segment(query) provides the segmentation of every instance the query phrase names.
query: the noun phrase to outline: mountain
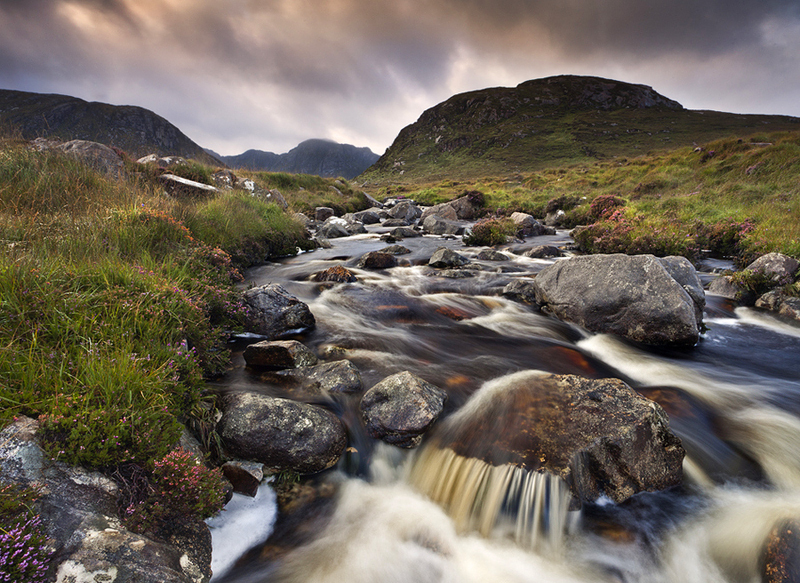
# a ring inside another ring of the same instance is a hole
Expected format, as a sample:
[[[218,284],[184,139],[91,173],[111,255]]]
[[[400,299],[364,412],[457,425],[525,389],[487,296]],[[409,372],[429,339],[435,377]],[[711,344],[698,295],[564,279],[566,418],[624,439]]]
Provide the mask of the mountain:
[[[383,156],[359,178],[377,185],[386,183],[512,175],[564,164],[589,162],[608,158],[640,155],[644,153],[703,143],[720,138],[786,130],[800,130],[800,118],[772,115],[750,115],[688,110],[649,87],[594,77],[558,76],[525,82],[513,88],[491,88],[456,95],[424,112],[415,123],[403,129]]]
[[[209,164],[219,165],[219,161],[212,157],[171,123],[149,110],[134,106],[118,106],[95,102],[89,102],[75,97],[53,94],[41,94],[0,89],[0,126],[16,128],[26,140],[41,137],[55,137],[65,140],[80,139],[94,141],[120,148],[136,158],[152,153],[163,155],[178,155]]]
[[[310,174],[325,177],[341,177],[349,179],[359,175],[377,160],[379,156],[366,147],[362,148],[320,139],[311,139],[303,142],[285,154],[278,154],[251,149],[237,156],[224,156],[220,159],[231,167],[266,171]]]

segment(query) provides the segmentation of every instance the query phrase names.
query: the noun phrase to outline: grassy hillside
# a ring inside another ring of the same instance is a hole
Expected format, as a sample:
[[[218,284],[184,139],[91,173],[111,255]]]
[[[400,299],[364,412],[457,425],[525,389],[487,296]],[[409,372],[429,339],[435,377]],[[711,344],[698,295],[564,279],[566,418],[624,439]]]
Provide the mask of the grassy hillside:
[[[741,115],[710,111],[691,111],[660,95],[648,87],[589,77],[564,76],[526,82],[515,88],[494,88],[457,95],[423,113],[417,122],[402,130],[392,145],[376,164],[359,177],[359,181],[379,186],[423,180],[474,179],[486,176],[509,177],[553,167],[661,152],[728,137],[752,137],[767,132],[800,130],[800,119],[785,116]]]
[[[558,207],[566,212],[566,226],[594,225],[577,238],[584,249],[591,252],[653,252],[660,255],[675,253],[698,259],[706,250],[718,255],[737,256],[742,263],[760,253],[775,250],[800,258],[800,132],[780,132],[771,134],[763,133],[750,140],[736,138],[712,141],[699,148],[685,147],[666,152],[633,157],[620,157],[611,161],[576,164],[520,174],[510,179],[496,178],[426,181],[371,188],[375,197],[403,194],[428,205],[451,199],[477,189],[485,195],[487,213],[507,214],[518,209],[541,218]],[[614,209],[604,213],[603,200]],[[609,202],[609,197],[618,197],[619,201]]]

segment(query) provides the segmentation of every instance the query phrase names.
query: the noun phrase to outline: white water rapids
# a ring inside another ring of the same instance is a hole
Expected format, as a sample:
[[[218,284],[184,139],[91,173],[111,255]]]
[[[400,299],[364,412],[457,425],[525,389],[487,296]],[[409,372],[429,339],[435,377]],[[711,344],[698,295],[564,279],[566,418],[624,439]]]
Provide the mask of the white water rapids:
[[[636,387],[669,387],[693,398],[714,419],[700,430],[680,419],[672,425],[691,452],[684,464],[685,486],[665,492],[639,494],[619,506],[606,499],[569,513],[559,486],[506,468],[494,469],[435,450],[403,451],[381,444],[357,445],[370,451],[334,477],[339,489],[329,516],[315,523],[313,535],[276,561],[259,561],[256,554],[214,577],[214,582],[369,583],[521,583],[604,582],[647,583],[752,583],[760,580],[759,562],[768,533],[779,520],[800,518],[800,330],[757,310],[731,310],[714,297],[714,313],[705,315],[707,328],[699,345],[690,351],[650,351],[606,335],[592,335],[502,297],[498,291],[515,277],[529,277],[548,262],[510,253],[507,263],[480,262],[486,269],[465,280],[436,277],[421,262],[442,244],[474,259],[480,249],[462,247],[461,242],[428,237],[403,241],[412,251],[402,266],[377,273],[354,268],[359,255],[386,246],[374,234],[334,241],[335,246],[252,271],[253,283],[278,282],[309,305],[317,320],[317,330],[303,341],[322,355],[333,348],[360,368],[366,388],[395,371],[410,370],[450,393],[449,416],[468,415],[477,394],[502,396],[504,385],[532,371],[619,377]],[[225,555],[224,569],[243,549],[227,552],[222,546],[237,540],[247,547],[255,541],[244,538],[270,522],[273,504],[240,514],[242,522],[227,516],[222,522],[231,534],[215,538],[215,558]],[[356,273],[360,282],[324,288],[310,281],[310,274],[341,263]],[[518,493],[513,509],[527,518],[503,520],[503,495],[513,482]],[[270,391],[243,372],[228,381],[230,387]],[[761,481],[739,468],[758,468],[763,474]],[[353,437],[368,442],[358,427],[351,427]],[[344,412],[354,403],[339,403]],[[453,481],[446,489],[439,480]]]

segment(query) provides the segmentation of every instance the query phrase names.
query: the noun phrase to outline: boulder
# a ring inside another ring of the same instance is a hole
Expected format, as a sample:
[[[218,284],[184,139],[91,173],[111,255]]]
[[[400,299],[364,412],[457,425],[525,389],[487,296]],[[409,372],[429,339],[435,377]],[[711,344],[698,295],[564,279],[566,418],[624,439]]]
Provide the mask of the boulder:
[[[410,201],[403,201],[398,203],[389,210],[390,217],[396,219],[402,219],[406,221],[410,224],[417,220],[422,214],[422,210],[414,203]]]
[[[462,457],[480,459],[494,466],[507,464],[530,471],[546,471],[565,480],[575,497],[573,508],[580,501],[594,501],[604,494],[619,504],[637,492],[662,490],[681,483],[684,452],[679,439],[670,431],[667,415],[659,405],[641,396],[619,379],[589,379],[572,375],[553,375],[532,371],[516,374],[486,386],[477,392],[464,407],[439,428],[434,442],[436,446],[449,448]]]
[[[394,227],[406,227],[410,225],[409,221],[405,219],[401,218],[394,218],[392,219],[388,219],[383,222],[382,226],[389,228]]]
[[[400,240],[406,238],[414,238],[422,236],[419,232],[409,227],[399,227],[392,229],[388,235],[392,237],[396,240]]]
[[[542,258],[563,257],[564,253],[556,247],[547,245],[543,245],[534,247],[525,252],[524,256],[532,258]]]
[[[384,208],[384,204],[381,202],[377,200],[367,193],[363,191],[362,190],[362,195],[364,196],[368,203],[372,205],[373,208],[382,209]]]
[[[305,366],[312,366],[317,363],[317,358],[311,350],[301,343],[295,340],[273,341],[267,340],[246,346],[244,353],[244,359],[247,365],[275,369],[295,368]]]
[[[535,279],[536,299],[543,309],[561,319],[575,323],[593,332],[615,334],[643,344],[684,346],[697,344],[703,314],[698,315],[696,302],[679,282],[675,280],[661,261],[652,255],[633,256],[614,254],[583,256],[560,260],[542,270]]]
[[[427,218],[431,216],[435,216],[448,221],[458,221],[458,216],[454,206],[448,202],[435,205],[424,210],[419,220],[422,222]]]
[[[557,210],[546,214],[544,222],[545,225],[554,227],[561,226],[564,222],[566,218],[566,214],[564,210],[559,209]]]
[[[212,177],[217,188],[227,190],[232,190],[239,182],[238,178],[231,170],[221,169],[212,174]]]
[[[302,394],[309,396],[319,396],[329,394],[359,394],[364,390],[360,370],[350,360],[339,360],[320,364],[310,367],[304,367],[280,372],[279,375],[290,379],[301,388]]]
[[[428,263],[431,267],[438,268],[447,268],[460,267],[470,263],[469,259],[450,249],[444,247],[440,247],[433,254]]]
[[[319,234],[327,238],[334,238],[348,236],[356,234],[365,233],[366,229],[363,224],[354,220],[348,220],[343,217],[328,217],[318,231]]]
[[[702,321],[703,312],[705,308],[705,294],[702,283],[699,278],[696,270],[690,261],[684,257],[680,256],[668,256],[659,259],[662,264],[669,274],[677,283],[681,285],[691,298],[694,303],[698,322]]]
[[[171,174],[167,173],[159,176],[159,180],[167,193],[172,196],[179,198],[202,198],[211,196],[219,192],[216,187],[191,180]]]
[[[344,426],[336,415],[321,407],[255,393],[240,392],[227,394],[223,399],[223,414],[217,427],[225,450],[235,457],[258,462],[275,471],[289,470],[302,474],[318,472],[334,466],[343,453],[347,440]]]
[[[124,163],[121,157],[112,149],[106,145],[95,142],[83,140],[72,140],[58,145],[52,149],[63,152],[72,157],[79,159],[96,170],[112,178],[118,178],[123,172]]]
[[[792,583],[800,581],[800,519],[788,519],[779,522],[771,531],[764,546],[760,559],[761,583]]]
[[[758,308],[772,311],[790,320],[800,322],[800,298],[788,295],[780,290],[774,290],[760,296],[754,305]]]
[[[300,223],[308,230],[312,229],[316,227],[316,222],[303,213],[293,213],[292,216],[293,219]]]
[[[422,226],[425,231],[431,234],[438,235],[463,235],[465,231],[465,227],[460,224],[440,217],[436,215],[432,215],[425,218],[422,222]]]
[[[50,565],[48,581],[114,581],[118,583],[194,583],[207,582],[211,575],[211,538],[207,526],[201,521],[173,525],[168,543],[159,542],[127,530],[117,517],[118,485],[106,476],[52,460],[42,451],[37,442],[38,422],[28,418],[20,418],[0,432],[0,474],[4,483],[11,482],[21,486],[35,486],[42,493],[35,506],[48,539]]]
[[[379,251],[374,251],[364,254],[358,261],[358,267],[364,269],[386,269],[394,267],[397,265],[397,260],[395,255]]]
[[[399,255],[410,254],[411,250],[404,246],[400,245],[390,245],[381,250],[384,253],[389,253],[395,255]]]
[[[708,292],[728,299],[735,300],[741,296],[746,291],[742,288],[734,284],[731,276],[721,275],[712,280],[709,285]]]
[[[281,286],[277,284],[269,284],[247,290],[243,294],[243,301],[249,312],[247,326],[249,331],[265,336],[269,339],[277,339],[287,335],[314,328],[316,323],[315,319],[308,306],[289,293]]]
[[[532,280],[515,279],[504,287],[502,294],[503,296],[518,302],[538,306],[536,298],[536,289]]]
[[[508,256],[498,251],[491,249],[487,249],[482,251],[477,255],[477,259],[485,261],[505,261],[510,260]]]
[[[477,217],[481,207],[480,199],[473,196],[466,195],[447,203],[455,209],[457,218],[459,220],[473,220]]]
[[[315,211],[314,220],[321,223],[326,221],[329,218],[334,216],[335,214],[333,209],[329,207],[316,207]]]
[[[776,252],[771,252],[760,257],[746,267],[746,270],[763,273],[769,276],[772,282],[776,286],[786,285],[793,282],[796,274],[800,266],[800,262],[793,258]]]
[[[448,394],[408,371],[404,371],[386,378],[367,391],[361,399],[360,407],[367,431],[373,437],[403,448],[413,448],[420,444],[423,436],[437,420],[443,409]]]
[[[312,277],[313,281],[320,282],[349,283],[356,282],[357,278],[353,273],[341,265],[337,265],[315,273]]]
[[[543,225],[532,216],[528,214],[519,212],[514,212],[510,217],[517,227],[519,235],[523,237],[533,236],[550,235],[555,234],[555,230],[553,228]]]
[[[380,223],[380,215],[374,210],[369,209],[355,213],[354,212],[354,217],[359,221],[365,225],[376,224]]]

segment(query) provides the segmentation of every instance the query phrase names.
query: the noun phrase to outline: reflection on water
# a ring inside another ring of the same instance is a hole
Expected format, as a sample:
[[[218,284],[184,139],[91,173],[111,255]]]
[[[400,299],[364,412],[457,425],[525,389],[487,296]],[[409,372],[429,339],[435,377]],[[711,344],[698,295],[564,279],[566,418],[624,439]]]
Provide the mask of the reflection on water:
[[[366,389],[389,374],[408,369],[449,392],[447,416],[468,414],[471,396],[483,386],[523,371],[620,378],[663,405],[673,418],[672,428],[686,444],[685,485],[666,492],[638,494],[619,506],[604,498],[574,513],[566,510],[560,486],[509,467],[494,468],[432,447],[411,453],[372,442],[361,428],[357,397],[343,397],[329,403],[344,419],[360,459],[344,459],[335,506],[313,527],[305,542],[275,562],[259,559],[257,550],[219,581],[360,582],[657,582],[758,581],[758,563],[766,536],[778,519],[800,517],[800,380],[796,369],[800,351],[800,330],[754,310],[734,309],[720,298],[709,297],[704,337],[694,350],[648,350],[606,335],[593,335],[504,298],[500,292],[513,278],[530,278],[549,262],[508,252],[508,262],[475,261],[481,269],[462,279],[443,278],[424,264],[437,246],[446,245],[474,260],[480,249],[464,248],[459,241],[425,237],[403,241],[412,251],[392,270],[372,272],[357,269],[359,255],[385,247],[373,234],[334,241],[335,248],[303,255],[251,272],[253,284],[280,283],[310,306],[319,326],[302,340],[327,359],[348,358],[360,368]],[[287,390],[246,369],[238,359],[225,386],[278,393]],[[326,286],[310,281],[311,274],[340,263],[357,274],[358,283]],[[565,242],[565,233],[535,244]]]

